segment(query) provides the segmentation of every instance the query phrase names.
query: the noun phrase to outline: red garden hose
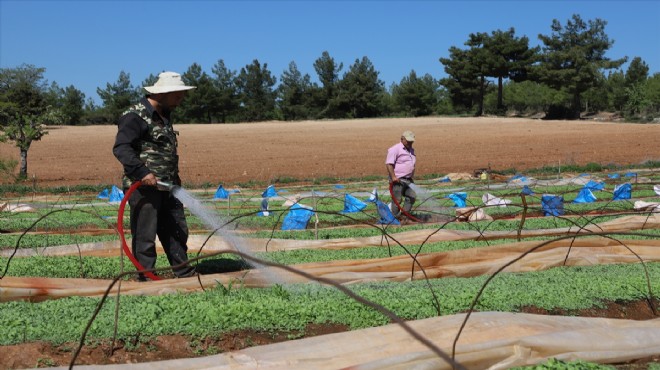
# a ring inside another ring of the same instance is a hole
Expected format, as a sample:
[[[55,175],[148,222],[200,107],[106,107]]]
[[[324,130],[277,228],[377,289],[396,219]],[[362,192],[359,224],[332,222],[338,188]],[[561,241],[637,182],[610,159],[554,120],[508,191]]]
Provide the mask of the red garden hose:
[[[131,251],[128,247],[125,239],[123,225],[123,216],[126,203],[134,190],[141,186],[141,182],[137,181],[128,189],[123,198],[120,204],[118,215],[117,226],[121,239],[123,249],[125,253],[138,271],[143,271],[144,267],[140,264],[134,256]],[[161,279],[151,272],[144,272],[145,276],[153,280],[159,280]]]
[[[400,205],[393,193],[393,182],[390,182],[389,189],[392,201],[402,213],[410,219],[416,222],[423,222],[423,221],[413,216],[409,213],[404,210]]]

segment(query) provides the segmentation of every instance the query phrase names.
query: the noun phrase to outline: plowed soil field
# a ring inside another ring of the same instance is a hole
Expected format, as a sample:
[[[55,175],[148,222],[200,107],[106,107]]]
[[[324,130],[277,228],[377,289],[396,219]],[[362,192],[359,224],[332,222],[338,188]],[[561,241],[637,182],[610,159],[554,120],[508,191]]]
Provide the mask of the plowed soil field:
[[[387,148],[398,142],[402,132],[409,129],[415,132],[417,139],[414,145],[418,158],[417,175],[468,172],[490,166],[494,170],[515,169],[522,172],[526,169],[569,164],[584,165],[591,162],[622,165],[637,164],[652,160],[660,160],[660,125],[586,121],[557,121],[514,118],[475,118],[425,117],[410,118],[288,122],[269,122],[242,124],[174,125],[179,132],[180,165],[184,184],[193,185],[208,183],[232,185],[252,181],[275,182],[279,179],[359,178],[371,175],[386,176],[384,161]],[[120,184],[122,169],[112,153],[116,126],[75,127],[65,126],[48,128],[49,133],[40,141],[33,143],[28,154],[28,175],[41,186],[88,184]],[[19,159],[19,151],[11,143],[0,144],[0,159]]]

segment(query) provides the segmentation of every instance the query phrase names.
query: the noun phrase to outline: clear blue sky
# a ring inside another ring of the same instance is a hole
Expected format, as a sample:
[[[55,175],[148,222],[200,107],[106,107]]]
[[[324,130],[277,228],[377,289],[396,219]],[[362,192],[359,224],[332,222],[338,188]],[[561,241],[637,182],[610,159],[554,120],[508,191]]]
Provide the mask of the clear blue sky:
[[[147,76],[166,70],[184,72],[192,63],[198,63],[209,75],[213,65],[222,58],[229,69],[238,71],[256,59],[265,64],[277,80],[291,61],[296,62],[299,70],[310,75],[313,81],[319,81],[312,65],[324,51],[344,66],[343,73],[357,60],[367,55],[387,87],[415,70],[419,76],[428,73],[437,79],[445,76],[439,57],[446,57],[451,46],[463,47],[470,33],[504,30],[514,26],[517,37],[528,36],[531,46],[540,45],[539,34],[550,35],[552,20],[557,18],[564,26],[574,13],[586,20],[602,19],[608,22],[605,31],[615,44],[605,55],[611,59],[640,57],[649,65],[651,73],[660,72],[660,1],[532,1],[275,1],[116,1],[0,0],[0,68],[14,68],[24,63],[46,68],[45,78],[64,87],[73,85],[98,103],[97,88],[116,82],[121,71],[129,73],[133,85],[138,87]]]

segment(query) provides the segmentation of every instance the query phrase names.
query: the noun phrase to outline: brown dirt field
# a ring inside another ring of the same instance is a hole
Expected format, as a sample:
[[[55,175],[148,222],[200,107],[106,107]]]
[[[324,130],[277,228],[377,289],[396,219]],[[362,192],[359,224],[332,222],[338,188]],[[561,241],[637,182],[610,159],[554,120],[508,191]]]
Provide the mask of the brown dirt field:
[[[189,185],[246,183],[250,181],[271,182],[288,177],[300,180],[329,177],[338,179],[357,178],[372,175],[385,176],[384,158],[388,147],[398,142],[401,132],[409,128],[417,134],[415,146],[418,156],[417,175],[442,174],[453,172],[469,172],[490,165],[493,170],[515,169],[521,171],[526,169],[569,164],[584,165],[591,162],[618,165],[639,164],[649,160],[660,160],[660,125],[585,121],[552,121],[517,118],[474,118],[424,117],[410,118],[289,122],[269,122],[242,124],[174,125],[179,132],[180,161],[183,183]],[[116,126],[49,127],[49,133],[40,141],[33,143],[28,155],[28,174],[38,185],[45,186],[85,184],[120,184],[122,169],[112,154]],[[18,159],[18,149],[9,143],[0,144],[0,159]]]

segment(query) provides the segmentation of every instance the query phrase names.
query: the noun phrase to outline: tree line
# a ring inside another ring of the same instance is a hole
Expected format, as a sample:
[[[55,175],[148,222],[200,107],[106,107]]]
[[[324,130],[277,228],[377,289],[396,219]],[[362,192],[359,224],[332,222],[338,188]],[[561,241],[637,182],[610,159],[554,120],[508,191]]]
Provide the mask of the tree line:
[[[649,67],[640,57],[634,57],[625,71],[620,68],[629,58],[611,59],[605,55],[613,44],[605,32],[606,21],[599,19],[586,21],[574,14],[565,24],[553,19],[550,35],[538,34],[542,46],[530,47],[527,36],[517,36],[514,29],[469,34],[463,47],[450,46],[447,56],[437,59],[447,76],[438,80],[429,74],[418,76],[414,70],[389,87],[380,79],[378,71],[366,55],[345,68],[326,51],[312,64],[319,82],[313,82],[310,74],[302,74],[293,60],[278,78],[268,69],[268,65],[257,60],[237,70],[231,70],[220,58],[208,73],[196,62],[181,74],[184,82],[197,88],[189,92],[173,118],[179,123],[227,123],[274,120],[342,119],[384,117],[412,117],[434,115],[506,115],[521,116],[541,113],[548,119],[578,119],[585,113],[601,111],[615,112],[629,120],[645,122],[656,120],[660,115],[660,72],[649,77]],[[40,139],[46,132],[43,124],[80,125],[115,123],[124,110],[144,95],[143,86],[153,85],[158,77],[152,73],[136,87],[127,72],[121,71],[117,80],[96,91],[103,103],[100,107],[73,85],[62,89],[56,82],[49,84],[44,80],[45,69],[25,64],[15,68],[0,69],[0,140],[12,140],[21,151],[21,172],[31,141]]]

